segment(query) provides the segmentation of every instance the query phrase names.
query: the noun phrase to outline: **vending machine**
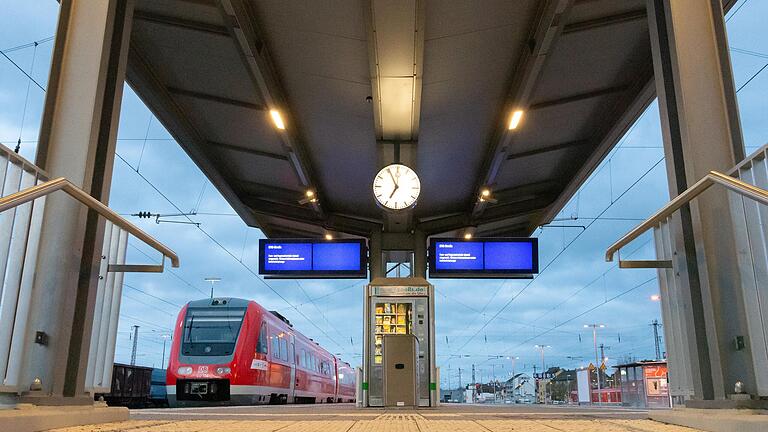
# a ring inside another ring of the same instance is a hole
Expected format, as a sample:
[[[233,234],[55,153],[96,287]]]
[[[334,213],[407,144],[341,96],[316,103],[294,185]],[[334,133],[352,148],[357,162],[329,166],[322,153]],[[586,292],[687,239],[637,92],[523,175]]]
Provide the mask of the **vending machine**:
[[[421,407],[436,406],[438,396],[434,342],[434,287],[423,278],[376,278],[366,288],[366,295],[364,308],[365,322],[365,340],[363,376],[361,387],[363,395],[363,405],[374,407],[384,406],[387,393],[385,375],[387,358],[403,358],[385,354],[385,337],[389,335],[413,335],[416,340],[413,360],[407,362],[399,360],[397,365],[388,365],[392,367],[407,367],[412,364],[415,369],[414,378],[418,396],[417,405]]]

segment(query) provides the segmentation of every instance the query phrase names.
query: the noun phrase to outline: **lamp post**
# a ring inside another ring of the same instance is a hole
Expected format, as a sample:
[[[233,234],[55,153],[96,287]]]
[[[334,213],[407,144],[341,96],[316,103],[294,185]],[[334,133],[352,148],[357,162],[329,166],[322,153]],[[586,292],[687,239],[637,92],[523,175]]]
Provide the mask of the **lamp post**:
[[[516,392],[515,383],[515,372],[516,360],[520,358],[517,356],[510,356],[506,358],[510,360],[511,360],[512,366],[512,375],[511,373],[512,378],[512,382],[513,390],[512,394],[514,397]]]
[[[546,348],[550,348],[552,346],[546,345],[538,345],[538,344],[534,346],[540,351],[542,369],[542,377],[544,377],[546,372],[545,370],[544,351]],[[544,392],[544,399],[543,403],[546,404],[546,387],[545,385]],[[540,382],[541,384],[541,379]]]
[[[598,398],[598,403],[602,402],[600,393],[601,389],[600,374],[600,363],[598,351],[597,338],[597,328],[605,328],[605,324],[592,323],[594,324],[585,324],[583,328],[592,328],[593,334],[593,339],[595,354],[595,362],[597,382]]]

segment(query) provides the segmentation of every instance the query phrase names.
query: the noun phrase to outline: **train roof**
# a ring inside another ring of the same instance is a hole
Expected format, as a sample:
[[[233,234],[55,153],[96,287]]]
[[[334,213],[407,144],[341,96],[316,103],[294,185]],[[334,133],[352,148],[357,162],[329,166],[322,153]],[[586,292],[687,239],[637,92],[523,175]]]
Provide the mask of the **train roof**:
[[[188,306],[191,307],[211,307],[218,306],[241,307],[247,307],[249,300],[239,298],[223,297],[217,297],[213,298],[209,298],[198,300],[189,301]]]

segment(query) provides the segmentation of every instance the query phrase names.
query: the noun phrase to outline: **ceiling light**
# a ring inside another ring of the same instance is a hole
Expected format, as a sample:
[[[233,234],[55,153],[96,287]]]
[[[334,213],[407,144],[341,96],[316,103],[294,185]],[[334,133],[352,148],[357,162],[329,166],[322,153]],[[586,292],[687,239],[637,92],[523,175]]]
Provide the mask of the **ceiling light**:
[[[327,234],[325,234],[325,239],[328,240],[333,240],[333,236],[329,233]]]
[[[314,197],[315,194],[313,190],[310,189],[305,192],[306,197],[310,198]]]
[[[470,233],[465,233],[464,238],[466,239],[470,239],[472,238],[472,234]]]
[[[483,188],[481,191],[481,196],[485,198],[485,197],[489,197],[491,193],[490,189],[486,188]]]
[[[278,129],[283,130],[285,129],[285,125],[279,111],[272,109],[274,110],[270,110],[270,114],[275,125]]]
[[[521,110],[514,110],[511,116],[508,127],[509,130],[513,130],[517,128],[521,120],[523,115],[523,111]]]

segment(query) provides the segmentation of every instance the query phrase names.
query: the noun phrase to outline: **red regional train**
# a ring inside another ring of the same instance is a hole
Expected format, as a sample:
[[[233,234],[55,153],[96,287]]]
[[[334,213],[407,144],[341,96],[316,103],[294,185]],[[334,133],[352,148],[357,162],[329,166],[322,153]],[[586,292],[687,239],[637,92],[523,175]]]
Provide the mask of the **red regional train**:
[[[243,405],[264,404],[350,402],[355,401],[355,376],[354,369],[293,328],[289,321],[277,312],[267,310],[253,301],[235,298],[215,298],[189,302],[181,311],[175,327],[166,381],[169,406]]]

